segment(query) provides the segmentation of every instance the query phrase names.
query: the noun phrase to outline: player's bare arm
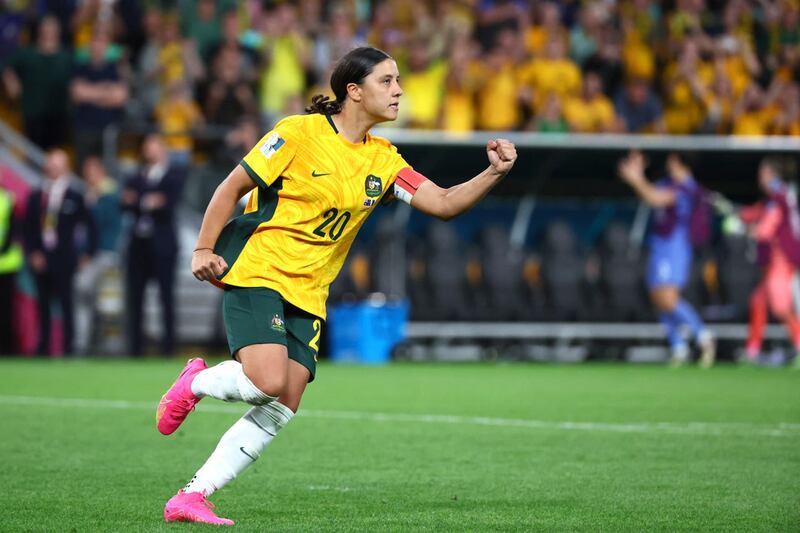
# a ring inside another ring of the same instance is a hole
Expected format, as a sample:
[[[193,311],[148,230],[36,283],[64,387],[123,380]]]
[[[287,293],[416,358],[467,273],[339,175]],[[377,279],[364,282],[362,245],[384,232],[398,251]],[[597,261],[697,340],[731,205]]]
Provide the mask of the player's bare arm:
[[[449,188],[442,188],[429,180],[424,181],[419,187],[411,202],[412,206],[422,212],[443,220],[448,220],[461,214],[473,207],[511,170],[517,158],[517,154],[514,144],[504,139],[488,141],[486,148],[490,166],[482,172],[468,181]]]
[[[645,157],[640,151],[631,151],[626,158],[621,160],[618,166],[618,172],[621,179],[631,186],[640,198],[650,206],[656,208],[670,207],[677,200],[673,191],[659,188],[655,186],[647,180],[644,172],[647,164]]]
[[[252,180],[242,166],[238,165],[217,188],[206,210],[192,258],[192,272],[198,280],[206,281],[221,275],[229,267],[221,256],[214,254],[213,248],[224,226],[231,217],[238,202],[247,192],[253,189],[254,185]]]

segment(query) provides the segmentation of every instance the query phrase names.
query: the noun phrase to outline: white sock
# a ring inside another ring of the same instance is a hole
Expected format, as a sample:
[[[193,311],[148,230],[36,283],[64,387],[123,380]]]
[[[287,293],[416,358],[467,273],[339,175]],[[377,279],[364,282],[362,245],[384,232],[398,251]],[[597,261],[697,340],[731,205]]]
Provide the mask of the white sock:
[[[702,347],[704,347],[708,345],[714,341],[714,337],[712,332],[708,329],[702,329],[697,335],[696,340],[698,344]]]
[[[192,392],[197,396],[202,397],[209,396],[213,398],[225,401],[242,401],[237,384],[237,376],[243,372],[242,366],[238,361],[228,360],[206,369],[198,373],[194,378],[191,385]]]
[[[223,435],[213,453],[184,488],[184,492],[201,492],[208,496],[234,479],[260,456],[264,449],[281,429],[287,425],[294,415],[290,409],[276,401],[266,405],[253,407]]]
[[[237,361],[230,360],[221,363],[198,373],[193,380],[191,386],[192,392],[199,397],[209,396],[213,398],[225,401],[243,401],[252,405],[264,405],[277,399],[264,393],[254,385],[244,373],[242,365]]]

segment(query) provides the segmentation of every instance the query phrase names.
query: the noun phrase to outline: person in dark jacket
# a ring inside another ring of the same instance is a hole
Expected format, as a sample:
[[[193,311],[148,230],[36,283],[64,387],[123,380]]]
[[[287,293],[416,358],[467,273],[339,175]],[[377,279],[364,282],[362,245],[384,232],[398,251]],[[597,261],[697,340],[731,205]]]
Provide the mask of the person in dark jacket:
[[[74,322],[73,317],[73,280],[79,265],[86,264],[94,253],[96,246],[96,229],[81,193],[70,186],[69,159],[64,150],[56,149],[48,153],[45,169],[46,179],[40,189],[34,191],[28,199],[23,231],[25,249],[28,261],[36,279],[39,319],[39,336],[38,351],[40,355],[47,355],[50,345],[50,305],[52,297],[60,300],[64,329],[64,353],[68,355],[73,353]]]
[[[139,171],[125,183],[121,195],[121,207],[133,215],[127,255],[127,276],[126,285],[128,305],[128,335],[130,352],[134,355],[142,355],[144,347],[142,316],[145,290],[149,280],[154,279],[158,282],[162,312],[163,334],[161,349],[164,355],[173,354],[175,347],[174,292],[175,270],[178,248],[177,229],[175,219],[177,206],[184,183],[184,171],[180,168],[170,166],[168,148],[159,134],[151,134],[145,138],[142,150],[145,163]]]

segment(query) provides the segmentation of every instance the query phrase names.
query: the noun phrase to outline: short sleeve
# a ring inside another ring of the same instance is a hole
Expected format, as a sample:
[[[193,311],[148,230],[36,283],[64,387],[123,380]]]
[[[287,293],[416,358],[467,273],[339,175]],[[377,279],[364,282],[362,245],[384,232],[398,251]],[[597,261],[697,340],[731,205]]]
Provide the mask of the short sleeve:
[[[274,130],[266,134],[250,151],[242,160],[240,164],[247,172],[253,181],[261,188],[267,188],[284,172],[291,162],[296,151],[296,147],[286,128],[282,128],[279,123]]]
[[[400,171],[405,168],[411,168],[411,166],[402,156],[394,145],[391,146],[392,168],[392,184],[397,178],[397,176]]]
[[[420,185],[429,178],[415,171],[393,147],[393,154],[395,157],[393,173],[392,189],[391,190],[395,198],[410,205],[412,199]]]

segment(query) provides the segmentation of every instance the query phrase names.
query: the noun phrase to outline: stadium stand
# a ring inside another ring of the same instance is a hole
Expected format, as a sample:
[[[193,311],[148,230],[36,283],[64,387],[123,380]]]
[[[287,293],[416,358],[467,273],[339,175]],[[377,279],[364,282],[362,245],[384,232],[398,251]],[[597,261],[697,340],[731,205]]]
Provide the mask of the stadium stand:
[[[639,317],[647,316],[649,312],[649,304],[645,297],[643,286],[644,263],[641,259],[641,254],[630,245],[629,233],[621,223],[613,223],[605,231],[597,252],[599,256],[599,289],[596,294],[599,298],[594,307],[597,311],[593,317],[598,320],[604,319],[616,322],[634,321]]]
[[[586,275],[585,264],[585,258],[578,249],[575,234],[568,224],[559,220],[550,225],[546,231],[541,255],[543,259],[541,263],[542,278],[547,304],[547,314],[555,321],[575,321],[580,319],[584,310],[588,307],[585,296]]]
[[[523,270],[524,262],[523,251],[512,246],[509,231],[504,227],[497,225],[491,225],[483,231],[480,240],[480,258],[483,286],[483,293],[482,302],[485,306],[486,320],[506,321],[511,320],[524,320],[530,316],[528,310],[531,306],[525,297]]]
[[[800,5],[790,0],[714,2],[514,2],[431,0],[233,2],[229,0],[11,2],[0,16],[1,33],[0,152],[4,165],[34,185],[42,164],[41,152],[26,142],[20,133],[43,148],[64,144],[75,158],[99,154],[118,183],[136,169],[140,140],[150,130],[165,133],[173,163],[189,167],[180,214],[182,255],[177,264],[185,266],[201,213],[217,184],[267,129],[284,115],[301,112],[310,95],[326,91],[332,62],[346,50],[365,43],[384,48],[398,60],[405,92],[398,122],[375,133],[391,138],[409,161],[443,185],[455,184],[483,162],[479,148],[496,129],[519,145],[520,165],[490,200],[498,203],[447,225],[421,222],[401,206],[390,207],[366,225],[331,293],[331,301],[359,300],[376,291],[392,298],[410,297],[417,334],[430,322],[526,322],[529,338],[537,337],[537,322],[609,324],[636,322],[657,338],[641,275],[646,254],[634,220],[636,205],[614,175],[615,161],[632,146],[651,151],[655,173],[666,151],[689,148],[702,152],[698,180],[740,202],[755,198],[755,163],[764,153],[797,154],[800,131]],[[709,319],[734,324],[746,319],[749,292],[758,274],[747,240],[719,233],[698,254],[687,295]],[[220,343],[218,295],[211,287],[198,287],[187,269],[178,269],[178,337],[184,343]],[[120,332],[119,270],[107,280],[105,338]],[[555,326],[539,333],[602,336],[618,330]],[[160,326],[158,306],[151,301],[146,310],[146,330],[154,337]],[[94,83],[113,85],[113,103],[91,90]],[[452,329],[467,338],[484,328]],[[97,103],[119,111],[98,113]],[[42,78],[48,68],[60,75]],[[524,200],[536,197],[535,209]]]

